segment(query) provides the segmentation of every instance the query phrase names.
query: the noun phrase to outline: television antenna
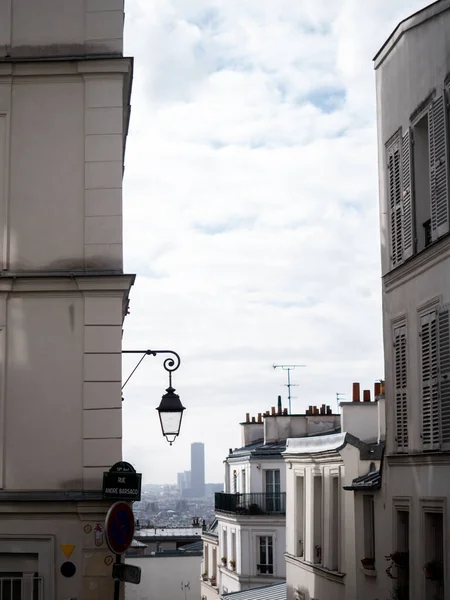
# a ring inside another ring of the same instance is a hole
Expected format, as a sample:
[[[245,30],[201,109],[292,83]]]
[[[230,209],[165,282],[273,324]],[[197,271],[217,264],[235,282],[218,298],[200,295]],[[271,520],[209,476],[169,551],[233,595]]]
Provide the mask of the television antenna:
[[[345,398],[346,394],[344,393],[338,393],[337,391],[336,395],[337,409],[337,413],[339,413],[339,403]]]
[[[288,388],[289,415],[290,413],[291,415],[291,387],[298,387],[298,384],[292,384],[291,382],[290,375],[290,371],[295,369],[299,367],[306,367],[306,365],[278,365],[274,364],[273,367],[275,369],[280,368],[283,370],[287,371],[287,379],[288,383],[284,385]]]

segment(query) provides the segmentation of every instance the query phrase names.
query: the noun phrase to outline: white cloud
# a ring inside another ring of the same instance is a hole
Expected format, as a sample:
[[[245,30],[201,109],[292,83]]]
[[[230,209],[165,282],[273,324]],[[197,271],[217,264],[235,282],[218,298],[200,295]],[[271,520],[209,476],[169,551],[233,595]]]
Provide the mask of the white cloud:
[[[374,78],[372,57],[400,19],[425,5],[424,1],[400,0],[306,0],[298,3],[291,0],[207,0],[132,0],[126,8],[126,53],[136,57],[130,133],[127,148],[124,203],[126,268],[139,275],[131,299],[131,314],[125,322],[124,348],[167,347],[179,351],[183,362],[173,381],[187,409],[181,437],[170,450],[161,437],[155,409],[167,380],[159,358],[147,358],[125,389],[124,420],[124,457],[143,471],[146,481],[175,481],[175,473],[189,468],[189,444],[194,441],[206,442],[208,481],[222,480],[221,462],[230,447],[241,444],[238,423],[248,411],[256,414],[275,404],[278,393],[285,395],[285,374],[270,367],[275,362],[307,364],[295,373],[294,409],[300,411],[310,404],[335,404],[335,392],[349,392],[354,379],[368,386],[383,375],[382,356]],[[134,366],[127,356],[125,374]]]

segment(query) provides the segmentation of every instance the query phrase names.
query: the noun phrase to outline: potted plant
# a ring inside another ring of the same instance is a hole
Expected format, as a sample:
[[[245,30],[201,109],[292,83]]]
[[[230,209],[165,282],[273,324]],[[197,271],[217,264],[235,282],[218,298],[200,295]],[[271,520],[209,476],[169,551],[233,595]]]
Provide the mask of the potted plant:
[[[364,558],[360,560],[364,569],[374,570],[375,568],[375,559],[373,558]]]
[[[205,572],[203,573],[202,574],[202,580],[205,581],[208,579],[207,573]]]
[[[222,565],[226,566],[227,562],[227,557],[225,556],[224,555],[221,559]]]
[[[229,563],[231,570],[235,571],[236,562],[234,560],[230,560]]]
[[[216,586],[216,576],[211,576],[213,577],[209,577],[211,578],[209,579],[212,586]]]
[[[436,560],[432,560],[425,563],[424,568],[425,578],[436,581],[441,581],[443,578],[443,566],[442,562]]]
[[[390,564],[386,570],[386,574],[392,579],[398,579],[392,574],[392,570],[395,565],[398,568],[405,569],[409,569],[409,552],[404,552],[396,551],[384,557],[387,559],[385,560],[390,561]]]

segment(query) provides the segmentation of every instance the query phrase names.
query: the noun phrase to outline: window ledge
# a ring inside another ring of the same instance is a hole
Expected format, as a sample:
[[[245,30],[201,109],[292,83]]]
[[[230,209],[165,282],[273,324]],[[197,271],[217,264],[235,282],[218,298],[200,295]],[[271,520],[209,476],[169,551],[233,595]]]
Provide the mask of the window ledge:
[[[376,569],[369,569],[362,567],[360,567],[365,576],[372,577],[377,577],[377,573]]]
[[[325,578],[329,580],[337,583],[344,584],[344,578],[346,574],[337,571],[333,571],[323,566],[305,561],[303,558],[297,557],[286,553],[285,556],[286,562],[299,566],[304,569],[317,575]]]

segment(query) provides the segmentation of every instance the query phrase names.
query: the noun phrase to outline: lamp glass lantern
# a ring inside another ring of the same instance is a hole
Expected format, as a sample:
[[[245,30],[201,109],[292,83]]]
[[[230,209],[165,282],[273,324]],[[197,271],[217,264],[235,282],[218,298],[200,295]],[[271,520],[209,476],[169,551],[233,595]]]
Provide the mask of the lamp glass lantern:
[[[179,395],[175,393],[175,390],[170,384],[159,405],[156,410],[158,411],[163,435],[165,436],[170,445],[174,442],[180,431],[181,424],[183,413],[185,409],[181,403]]]

